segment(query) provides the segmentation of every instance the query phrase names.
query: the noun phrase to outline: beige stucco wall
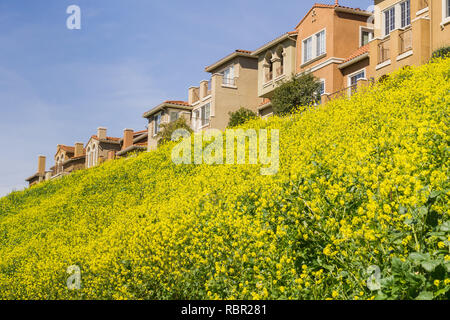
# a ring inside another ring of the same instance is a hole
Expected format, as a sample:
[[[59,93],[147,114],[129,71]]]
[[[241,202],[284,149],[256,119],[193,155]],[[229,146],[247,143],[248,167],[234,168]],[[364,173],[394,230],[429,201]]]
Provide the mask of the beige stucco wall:
[[[444,12],[442,6],[442,0],[428,0],[432,2],[431,3],[430,13],[432,18],[431,25],[431,51],[433,52],[438,49],[442,47],[450,45],[450,18],[446,19],[442,17]]]
[[[400,35],[403,31],[397,20],[396,30],[392,31],[390,35],[386,37],[384,35],[384,24],[383,11],[393,6],[402,2],[398,0],[378,0],[374,2],[377,6],[375,13],[376,26],[378,27],[375,31],[375,39],[370,44],[370,52],[371,58],[370,73],[373,77],[377,78],[406,66],[417,66],[428,62],[431,56],[433,51],[443,46],[448,46],[450,43],[450,19],[447,24],[443,23],[443,0],[428,0],[428,9],[422,8],[421,1],[417,0],[411,0],[411,21],[412,43],[412,49],[405,58],[405,53],[401,52],[400,45]],[[383,41],[387,41],[390,51],[390,62],[380,63],[379,54],[379,44]],[[397,11],[397,18],[401,12]]]
[[[296,73],[296,41],[291,38],[288,38],[277,44],[258,54],[258,97],[271,98],[274,89],[282,83],[282,81],[287,80]],[[278,77],[275,71],[272,80],[266,81],[265,67],[266,61],[266,57],[269,55],[274,57],[274,72],[280,64],[276,58],[276,54],[279,48],[282,48],[284,55],[284,61],[283,74]]]

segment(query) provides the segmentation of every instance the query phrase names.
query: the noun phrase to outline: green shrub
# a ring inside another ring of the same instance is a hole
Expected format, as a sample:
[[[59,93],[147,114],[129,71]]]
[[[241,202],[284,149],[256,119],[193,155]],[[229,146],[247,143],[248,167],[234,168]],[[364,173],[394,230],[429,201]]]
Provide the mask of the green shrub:
[[[450,57],[450,46],[446,46],[448,47],[443,47],[433,52],[432,56],[432,60],[440,58],[443,58]]]
[[[189,125],[187,123],[185,118],[181,117],[175,121],[165,124],[161,124],[162,129],[157,135],[158,141],[158,145],[162,145],[166,143],[171,141],[171,139],[173,132],[179,129],[184,129],[191,133],[193,132]]]
[[[228,125],[229,128],[238,126],[243,124],[250,120],[255,119],[257,118],[257,114],[251,110],[241,107],[240,109],[234,112],[229,112],[230,118]]]
[[[306,107],[316,103],[318,99],[318,93],[320,90],[320,83],[318,79],[309,73],[299,77],[293,76],[290,80],[285,82],[280,86],[274,90],[274,94],[272,100],[272,104],[275,115],[284,115],[292,113],[302,107]]]

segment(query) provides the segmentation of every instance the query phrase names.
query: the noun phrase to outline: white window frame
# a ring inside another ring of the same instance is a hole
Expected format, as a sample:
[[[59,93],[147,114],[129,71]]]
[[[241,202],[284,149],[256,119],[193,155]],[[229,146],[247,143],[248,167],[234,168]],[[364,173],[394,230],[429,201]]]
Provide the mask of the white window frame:
[[[319,80],[322,86],[323,83],[323,93],[319,92],[320,96],[323,96],[321,95],[326,94],[326,80],[324,79],[319,79]]]
[[[369,40],[368,42],[372,41],[374,37],[374,29],[372,28],[361,26],[360,25],[359,40],[359,47],[362,47],[364,45],[362,39],[363,32],[368,32],[369,34]]]
[[[347,78],[348,79],[347,82],[348,87],[349,87],[353,84],[351,84],[351,79],[361,73],[364,73],[364,76],[361,78],[357,80],[357,81],[361,79],[366,80],[367,80],[367,73],[366,68],[363,68],[353,73],[348,75]],[[357,82],[356,83],[357,85]]]
[[[225,85],[230,86],[234,86],[235,84],[235,72],[234,63],[223,70],[222,75],[223,73],[222,84]],[[232,80],[232,84],[231,84],[225,81],[227,80],[225,79]],[[229,74],[227,78],[226,76],[227,72]]]
[[[441,26],[445,26],[445,25],[450,23],[450,6],[450,0],[442,0],[442,21]]]
[[[396,29],[396,23],[397,17],[396,19],[397,13],[396,6],[393,6],[387,9],[382,12],[383,30],[384,36],[386,36],[386,37],[391,34],[390,33]],[[389,14],[389,32],[387,29],[387,18],[386,16],[388,12]],[[393,14],[393,27],[391,30],[392,19],[391,15]]]
[[[302,60],[304,64],[305,63],[313,59],[313,37],[311,36],[302,41],[303,51],[302,49],[303,58]],[[308,50],[308,43],[310,43],[310,50]],[[307,56],[308,58],[308,53],[310,53],[310,56],[308,60]]]
[[[322,30],[314,36],[316,43],[316,47],[315,54],[316,52],[316,57],[320,56],[326,53],[326,37],[325,30]],[[323,38],[320,38],[320,42],[319,40],[319,36],[323,34]],[[320,51],[319,53],[319,48],[320,48],[324,51]],[[323,46],[323,48],[321,48],[322,44]]]
[[[410,0],[405,0],[407,1],[403,1],[399,4],[400,8],[400,26],[401,28],[405,28],[411,25],[411,5]],[[410,7],[405,7],[405,9],[409,9],[409,20],[407,16],[405,16],[405,21],[403,21],[403,13],[404,15],[403,9],[403,5],[409,4],[407,5]]]
[[[162,118],[162,114],[160,111],[159,113],[155,114],[153,120],[153,136],[156,136],[160,131],[160,127]],[[157,127],[157,124],[157,118],[159,118],[159,123]]]
[[[327,35],[326,28],[325,28],[321,30],[320,30],[312,35],[302,40],[302,60],[303,64],[305,64],[321,56],[322,56],[326,55],[327,49]],[[318,35],[322,33],[324,34],[323,39],[324,48],[322,53],[318,54]],[[311,55],[310,59],[306,60],[305,50],[307,49],[306,44],[309,41],[311,41]]]

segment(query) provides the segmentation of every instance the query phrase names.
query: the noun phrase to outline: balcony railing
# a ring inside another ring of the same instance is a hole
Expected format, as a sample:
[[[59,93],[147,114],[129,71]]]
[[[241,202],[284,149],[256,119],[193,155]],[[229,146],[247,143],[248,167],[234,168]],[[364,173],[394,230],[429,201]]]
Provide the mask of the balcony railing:
[[[400,42],[400,54],[404,53],[412,49],[412,29],[410,28],[403,31],[399,34]]]
[[[378,64],[382,63],[390,59],[390,38],[387,38],[387,39],[379,43],[378,48]]]
[[[236,84],[235,78],[223,78],[222,84],[224,85],[231,86],[235,86]]]
[[[284,73],[284,68],[283,66],[279,66],[276,70],[277,72],[277,77],[283,75]]]
[[[267,82],[268,82],[272,80],[273,78],[273,72],[271,71],[269,72],[267,72],[265,76],[266,83]]]

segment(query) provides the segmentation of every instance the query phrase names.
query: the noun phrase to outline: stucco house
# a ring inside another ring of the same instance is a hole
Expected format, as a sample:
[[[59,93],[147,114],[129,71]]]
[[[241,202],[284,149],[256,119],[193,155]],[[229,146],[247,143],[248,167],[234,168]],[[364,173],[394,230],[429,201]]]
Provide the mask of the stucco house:
[[[375,0],[375,10],[374,14],[375,26],[375,37],[370,43],[370,68],[369,73],[376,79],[396,70],[406,66],[419,65],[428,62],[433,52],[441,47],[450,45],[450,0]]]
[[[107,136],[107,128],[99,127],[97,130],[97,135],[92,135],[87,144],[86,145],[86,168],[90,168],[95,166],[113,157],[115,153],[121,150],[120,138]]]
[[[120,139],[121,149],[120,151],[116,152],[115,156],[121,158],[126,157],[134,153],[141,152],[147,150],[148,144],[148,130],[136,131],[136,132],[132,129],[124,129],[124,134],[122,139]]]
[[[181,117],[185,118],[186,122],[191,126],[191,116],[192,106],[188,102],[182,101],[166,101],[148,111],[143,114],[143,118],[148,119],[148,142],[147,144],[148,150],[153,150],[157,148],[158,144],[158,139],[157,135],[161,130],[161,125],[175,121]]]
[[[363,79],[367,77],[365,69],[369,64],[368,60],[358,65],[360,69],[352,72],[340,69],[339,65],[354,59],[350,58],[361,48],[365,46],[373,36],[373,29],[371,21],[372,13],[358,8],[344,7],[336,1],[334,5],[316,3],[301,20],[294,30],[270,42],[254,52],[259,57],[258,94],[265,99],[259,110],[260,116],[267,116],[272,113],[270,99],[274,89],[289,75],[293,74],[298,76],[305,73],[311,73],[320,80],[321,84],[320,94],[324,99],[338,91],[345,90],[354,79],[358,80],[362,73]]]

